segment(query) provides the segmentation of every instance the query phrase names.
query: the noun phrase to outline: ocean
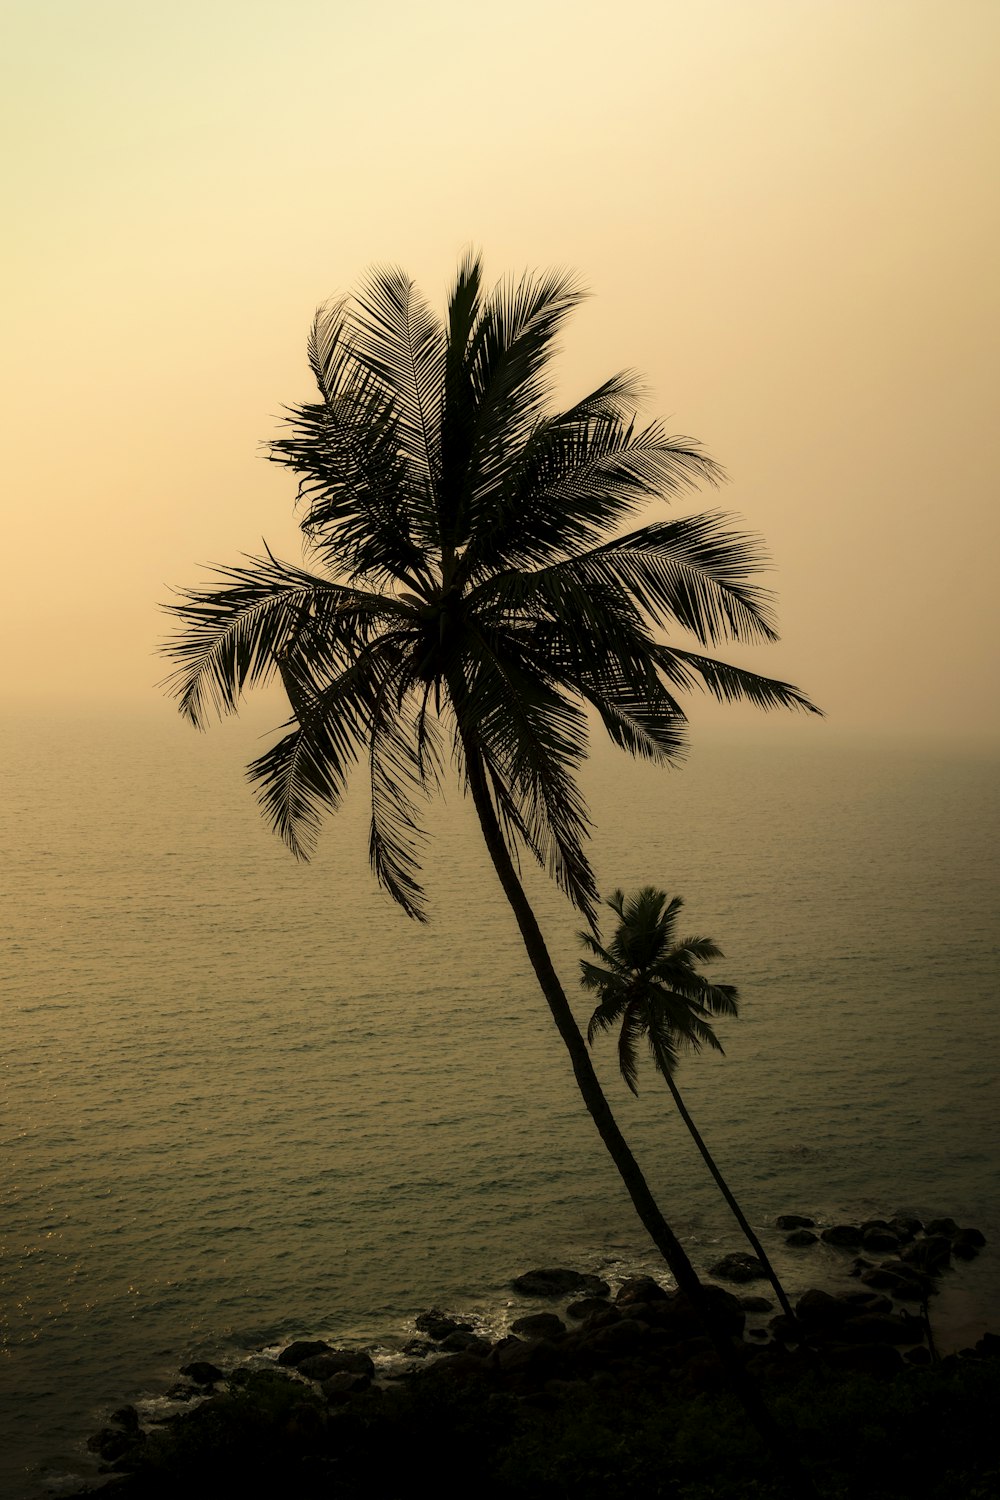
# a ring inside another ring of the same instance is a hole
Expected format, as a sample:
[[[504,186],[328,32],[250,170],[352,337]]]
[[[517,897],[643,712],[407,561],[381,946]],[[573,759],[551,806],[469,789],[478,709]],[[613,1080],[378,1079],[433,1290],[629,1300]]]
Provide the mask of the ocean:
[[[537,1264],[663,1274],[584,1109],[467,806],[455,787],[429,808],[425,866],[432,921],[410,923],[378,889],[369,873],[363,784],[326,826],[314,861],[298,865],[260,820],[241,771],[260,746],[261,715],[196,735],[164,709],[159,716],[23,716],[3,729],[3,1114],[0,1495],[55,1495],[95,1470],[84,1440],[123,1401],[159,1402],[186,1358],[231,1362],[299,1335],[393,1350],[428,1306],[469,1314],[496,1332],[512,1314],[509,1278]],[[980,1226],[991,1242],[978,1260],[951,1273],[931,1314],[951,1347],[999,1324],[997,758],[983,751],[837,738],[823,725],[773,720],[751,737],[705,730],[683,770],[663,772],[599,748],[582,775],[595,824],[591,855],[603,891],[654,884],[686,898],[684,932],[713,937],[726,952],[710,974],[741,987],[741,1017],[718,1027],[727,1055],[686,1057],[676,1078],[694,1118],[793,1292],[843,1276],[844,1259],[828,1248],[792,1253],[770,1225],[784,1211],[835,1221],[906,1211]],[[700,1268],[743,1244],[656,1074],[644,1067],[638,1101],[622,1085],[609,1038],[596,1051],[599,1072],[662,1208]],[[577,984],[580,918],[537,871],[525,869],[526,885],[582,1022],[590,1009]]]

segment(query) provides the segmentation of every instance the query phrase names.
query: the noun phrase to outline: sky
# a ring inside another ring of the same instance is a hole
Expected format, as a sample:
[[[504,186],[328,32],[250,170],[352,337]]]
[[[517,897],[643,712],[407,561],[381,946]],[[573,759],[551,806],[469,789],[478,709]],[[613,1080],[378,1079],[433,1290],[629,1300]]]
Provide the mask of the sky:
[[[156,685],[167,667],[155,654],[171,589],[204,580],[204,568],[262,548],[300,561],[291,476],[262,457],[286,405],[310,396],[304,344],[315,306],[350,289],[374,263],[401,264],[439,308],[465,248],[481,247],[490,277],[555,266],[574,269],[592,294],[567,328],[557,369],[557,397],[569,401],[623,366],[643,372],[650,396],[644,413],[700,440],[731,476],[721,497],[691,497],[682,510],[720,503],[766,540],[783,639],[774,647],[731,650],[729,659],[799,684],[828,712],[822,730],[997,743],[997,364],[1000,341],[999,5],[993,0],[640,0],[619,8],[584,0],[510,0],[502,7],[413,0],[172,0],[8,0],[0,27],[3,194],[9,213],[4,290],[6,457],[5,699],[12,709],[171,711]]]

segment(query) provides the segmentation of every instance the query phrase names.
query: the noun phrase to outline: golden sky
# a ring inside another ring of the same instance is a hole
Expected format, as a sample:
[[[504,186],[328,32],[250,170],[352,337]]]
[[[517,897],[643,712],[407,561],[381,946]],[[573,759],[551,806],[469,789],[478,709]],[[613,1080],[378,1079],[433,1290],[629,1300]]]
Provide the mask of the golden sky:
[[[557,265],[574,268],[593,292],[565,336],[559,390],[566,399],[626,365],[648,376],[650,414],[701,440],[732,476],[721,501],[767,539],[784,641],[734,659],[797,682],[828,710],[831,728],[996,738],[998,382],[998,92],[1000,3],[983,0],[641,0],[620,8],[584,0],[508,0],[501,8],[447,0],[171,0],[10,0],[0,36],[8,238],[5,322],[7,698],[49,707],[159,706],[158,600],[262,542],[298,561],[290,476],[261,459],[283,405],[308,395],[305,337],[316,304],[351,287],[373,262],[401,263],[438,306],[464,247],[481,246],[491,274]]]

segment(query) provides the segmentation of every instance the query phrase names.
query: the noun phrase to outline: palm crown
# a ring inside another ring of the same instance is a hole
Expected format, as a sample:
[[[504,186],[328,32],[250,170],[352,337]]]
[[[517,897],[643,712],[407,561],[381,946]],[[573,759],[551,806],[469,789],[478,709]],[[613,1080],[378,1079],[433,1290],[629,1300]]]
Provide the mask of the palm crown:
[[[635,423],[635,382],[618,374],[564,411],[550,411],[548,366],[557,330],[582,293],[565,275],[535,276],[484,291],[479,259],[470,256],[460,268],[443,321],[433,315],[401,271],[376,271],[355,297],[319,310],[307,351],[320,399],[290,409],[285,435],[271,445],[270,457],[297,473],[310,571],[267,555],[218,570],[216,586],[184,592],[172,608],[183,629],[167,648],[177,665],[169,681],[186,716],[201,725],[209,709],[235,711],[244,690],[279,672],[293,713],[283,736],[248,768],[263,810],[297,855],[310,854],[324,810],[336,810],[354,764],[367,761],[371,794],[370,856],[379,880],[410,915],[422,918],[420,798],[439,784],[447,748],[467,779],[473,759],[485,780],[510,853],[526,847],[594,924],[598,896],[584,848],[589,820],[574,775],[587,750],[587,704],[596,710],[612,741],[637,756],[669,762],[683,747],[685,718],[674,693],[699,684],[720,699],[746,698],[760,706],[813,707],[796,688],[659,641],[657,632],[679,625],[705,647],[723,639],[774,639],[767,595],[750,581],[761,558],[756,545],[715,512],[621,529],[639,508],[701,482],[716,484],[721,472],[696,444]]]
[[[710,1022],[713,1017],[738,1015],[738,991],[733,985],[711,984],[695,967],[723,956],[721,950],[711,939],[695,937],[676,938],[677,918],[684,904],[681,898],[648,886],[626,899],[620,889],[606,902],[620,921],[606,948],[589,932],[580,932],[581,940],[602,963],[581,962],[581,984],[598,993],[600,1000],[588,1024],[588,1041],[592,1043],[597,1033],[619,1026],[619,1065],[631,1092],[638,1093],[637,1046],[645,1035],[658,1067],[668,1078],[676,1068],[682,1048],[723,1050]]]

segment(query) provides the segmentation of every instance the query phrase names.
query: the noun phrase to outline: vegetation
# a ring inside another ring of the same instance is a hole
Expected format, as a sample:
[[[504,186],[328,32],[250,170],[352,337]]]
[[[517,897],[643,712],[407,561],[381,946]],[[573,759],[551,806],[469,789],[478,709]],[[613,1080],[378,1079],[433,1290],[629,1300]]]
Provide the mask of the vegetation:
[[[795,1493],[781,1482],[731,1396],[696,1394],[674,1381],[614,1377],[561,1390],[533,1403],[494,1393],[484,1386],[425,1380],[369,1394],[332,1413],[305,1387],[263,1372],[149,1438],[113,1489],[124,1500],[161,1500],[245,1492],[392,1500],[413,1493],[424,1479],[442,1496],[475,1494],[486,1500],[754,1500],[781,1500]],[[772,1399],[805,1467],[829,1500],[985,1500],[996,1493],[1000,1477],[993,1433],[1000,1390],[1000,1361],[949,1359],[931,1370],[907,1370],[891,1381],[816,1369],[775,1388]]]
[[[636,383],[618,374],[563,411],[550,410],[550,362],[556,333],[582,293],[563,275],[532,276],[485,291],[478,257],[461,264],[443,321],[434,316],[401,271],[376,271],[354,298],[319,311],[307,347],[320,399],[294,408],[270,456],[297,474],[311,572],[266,555],[220,571],[213,587],[187,591],[172,609],[183,628],[168,649],[177,666],[171,682],[183,713],[200,726],[211,710],[236,712],[243,691],[279,673],[292,711],[287,733],[248,768],[265,814],[297,855],[309,855],[324,813],[338,808],[352,768],[365,763],[371,790],[370,856],[378,880],[409,915],[422,920],[420,801],[439,787],[449,755],[473,800],[486,844],[585,1102],[645,1225],[680,1285],[712,1322],[696,1273],[656,1204],[602,1093],[590,1057],[517,874],[521,852],[539,861],[593,925],[599,898],[585,850],[589,818],[574,776],[587,752],[587,708],[595,710],[613,742],[633,755],[668,763],[682,750],[686,720],[675,693],[699,686],[725,701],[743,698],[763,708],[813,708],[798,689],[659,640],[656,633],[680,627],[700,646],[776,638],[767,596],[753,581],[760,550],[716,512],[651,522],[622,534],[623,523],[649,504],[722,476],[697,444],[636,423]]]
[[[607,948],[590,932],[580,932],[580,939],[601,964],[581,960],[581,983],[601,997],[588,1025],[587,1040],[592,1044],[597,1033],[619,1027],[618,1055],[621,1073],[632,1093],[638,1094],[637,1048],[645,1037],[656,1065],[695,1144],[769,1278],[785,1314],[794,1319],[793,1309],[767,1254],[696,1127],[673,1077],[684,1048],[698,1052],[705,1045],[721,1053],[723,1049],[712,1027],[712,1018],[738,1015],[738,991],[733,985],[710,983],[695,967],[723,956],[722,951],[710,938],[677,936],[677,918],[683,906],[682,899],[648,885],[627,898],[617,889],[607,903],[620,919]]]

